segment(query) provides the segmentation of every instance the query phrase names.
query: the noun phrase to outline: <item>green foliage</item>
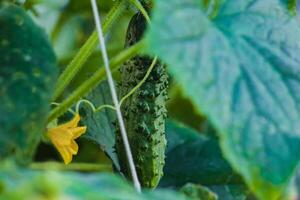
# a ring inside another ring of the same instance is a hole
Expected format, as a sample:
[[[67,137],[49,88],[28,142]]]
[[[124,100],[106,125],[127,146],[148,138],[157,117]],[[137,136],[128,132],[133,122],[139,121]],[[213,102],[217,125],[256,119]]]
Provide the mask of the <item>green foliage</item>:
[[[166,158],[166,164],[164,170],[164,176],[159,186],[165,187],[174,186],[179,187],[189,182],[206,185],[214,185],[225,184],[242,183],[240,178],[232,169],[228,162],[223,157],[217,140],[208,138],[193,130],[174,122],[168,121],[166,127],[166,136],[168,143]],[[181,164],[177,164],[179,160]]]
[[[209,186],[209,189],[218,195],[219,199],[226,200],[254,200],[257,199],[252,196],[254,195],[249,194],[249,190],[248,189],[245,185],[237,184],[229,184],[225,185],[217,185]]]
[[[197,108],[209,118],[217,129],[220,137],[223,152],[232,165],[242,176],[259,198],[269,200],[277,199],[285,189],[298,164],[300,152],[299,123],[299,77],[299,50],[300,31],[298,23],[277,0],[228,0],[223,3],[216,18],[210,19],[203,12],[199,2],[195,0],[172,0],[168,1],[156,1],[156,7],[153,12],[153,23],[147,35],[147,40],[149,45],[148,52],[158,55],[169,65],[169,70],[174,77],[182,86],[186,95],[192,99]]]
[[[14,152],[20,161],[24,163],[30,160],[32,156],[44,130],[52,94],[52,85],[56,78],[57,73],[55,56],[46,36],[44,32],[37,26],[26,12],[21,8],[9,3],[0,3],[0,52],[1,56],[0,63],[0,94],[1,98],[0,113],[0,157],[5,157]]]
[[[197,185],[188,183],[189,184],[184,185],[180,190],[180,192],[181,192],[191,199],[194,200],[216,200],[218,199],[216,195],[207,188],[200,185]]]
[[[204,142],[210,139],[205,137],[204,137],[199,133],[196,130],[192,129],[181,123],[170,120],[167,120],[166,125],[166,138],[168,142],[167,144],[167,148],[166,153],[171,155],[172,154],[171,151],[172,151],[179,146],[184,144],[190,141],[196,141],[198,140]]]
[[[184,200],[188,200],[184,196],[172,191],[167,190],[147,191],[143,191],[143,193],[137,193],[132,186],[116,175],[105,173],[92,173],[88,175],[84,174],[68,172],[42,171],[36,171],[21,169],[4,169],[2,164],[2,168],[0,172],[0,183],[1,187],[0,194],[0,199],[6,199],[15,200],[22,199],[26,200],[33,199],[89,199],[94,200],[98,199],[105,200],[157,200],[161,199]],[[5,166],[10,168],[14,166],[9,165]]]
[[[207,187],[215,193],[216,193],[220,200],[244,200],[249,197],[249,192],[240,178],[232,169],[226,160],[222,156],[220,148],[215,139],[208,138],[193,130],[177,122],[167,121],[166,126],[166,138],[168,142],[166,157],[166,164],[164,170],[164,176],[161,181],[159,187],[181,187],[188,183],[200,184]],[[179,160],[181,164],[177,164]]]
[[[103,111],[96,112],[94,113],[91,107],[85,104],[84,104],[80,110],[80,113],[82,117],[81,120],[84,125],[87,126],[87,131],[84,137],[97,143],[106,154],[110,157],[114,164],[117,169],[120,169],[119,164],[117,156],[114,150],[115,140],[115,132],[114,128],[113,123],[116,119],[115,112],[112,110],[107,108]],[[108,84],[104,81],[85,98],[95,105],[113,104],[110,96]]]
[[[149,77],[137,91],[125,101],[122,107],[122,112],[124,115],[124,119],[127,130],[129,141],[131,145],[133,156],[140,182],[143,186],[152,188],[156,187],[163,174],[163,168],[164,164],[166,143],[165,136],[165,128],[166,110],[165,106],[166,96],[166,88],[168,84],[166,71],[163,65],[158,63],[154,68]],[[136,56],[124,64],[121,68],[121,80],[119,96],[123,96],[130,92],[145,76],[151,64],[152,60],[151,58],[143,56]],[[126,46],[129,47],[137,42],[142,38],[146,25],[146,21],[141,13],[137,13],[131,20],[127,31]],[[127,159],[120,133],[117,134],[116,147],[117,153],[120,160],[121,170],[126,176],[130,177],[130,171],[127,163]]]

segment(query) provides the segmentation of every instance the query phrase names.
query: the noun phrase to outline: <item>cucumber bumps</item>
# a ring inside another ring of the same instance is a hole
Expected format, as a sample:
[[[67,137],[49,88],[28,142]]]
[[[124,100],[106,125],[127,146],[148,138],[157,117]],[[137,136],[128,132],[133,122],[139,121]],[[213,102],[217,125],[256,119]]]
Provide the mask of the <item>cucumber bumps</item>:
[[[145,83],[130,97],[126,100],[122,106],[122,110],[130,144],[132,151],[139,179],[143,187],[155,188],[163,174],[163,168],[164,164],[166,143],[165,134],[165,126],[166,112],[165,103],[167,96],[168,77],[165,68],[161,63],[156,65]],[[145,56],[137,56],[124,64],[121,68],[121,81],[119,91],[119,96],[121,97],[127,94],[143,79],[153,60],[152,58]],[[146,28],[146,21],[141,13],[137,13],[131,20],[127,31],[126,46],[127,47],[132,45],[141,39]],[[125,152],[119,131],[117,129],[116,140],[116,149],[120,162],[121,170],[127,177],[131,177]]]
[[[25,10],[13,4],[7,3],[0,3],[0,100],[0,159],[12,155],[16,156],[18,160],[24,163],[29,161],[32,156],[44,130],[49,109],[49,104],[52,94],[52,87],[57,75],[56,60],[54,54],[45,34],[32,20]]]

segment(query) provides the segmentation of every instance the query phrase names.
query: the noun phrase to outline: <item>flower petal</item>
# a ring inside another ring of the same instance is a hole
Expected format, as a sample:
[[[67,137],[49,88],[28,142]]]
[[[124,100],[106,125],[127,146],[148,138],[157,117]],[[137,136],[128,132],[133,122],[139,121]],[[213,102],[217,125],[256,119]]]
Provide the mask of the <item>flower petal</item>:
[[[80,115],[78,114],[76,114],[73,118],[72,120],[57,127],[58,128],[70,128],[77,127],[78,124],[80,120]]]
[[[80,116],[77,113],[71,121],[56,127],[48,129],[48,130],[47,134],[50,139],[60,154],[63,159],[65,164],[69,164],[72,160],[73,156],[77,154],[79,149],[78,145],[75,141],[75,139],[79,137],[86,132],[86,126],[81,127],[77,127],[78,124],[80,120]]]
[[[76,139],[86,132],[86,128],[87,130],[86,126],[81,127],[72,128],[72,130],[71,130],[73,135],[73,139]]]
[[[73,137],[73,133],[71,131],[57,128],[51,128],[53,129],[49,129],[47,134],[51,141],[56,144],[59,145],[70,145],[70,142]]]
[[[74,155],[76,155],[78,152],[78,148],[79,150],[78,144],[73,140],[72,139],[71,144],[69,147],[69,151]]]
[[[65,164],[69,164],[72,160],[72,154],[69,152],[67,147],[61,147],[57,148],[57,149],[62,157],[64,161]]]

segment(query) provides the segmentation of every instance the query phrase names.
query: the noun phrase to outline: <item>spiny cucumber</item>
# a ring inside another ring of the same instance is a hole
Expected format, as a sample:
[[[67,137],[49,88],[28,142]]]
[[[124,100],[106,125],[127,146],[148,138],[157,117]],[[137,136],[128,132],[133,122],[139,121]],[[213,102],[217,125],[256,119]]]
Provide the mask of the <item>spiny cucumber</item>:
[[[134,159],[139,179],[143,187],[155,188],[163,174],[163,169],[165,162],[165,150],[166,146],[165,131],[165,121],[167,114],[165,106],[165,102],[167,98],[168,77],[164,65],[158,63],[155,67],[146,81],[133,95],[126,100],[122,106],[122,111],[128,136]],[[153,58],[139,55],[125,63],[121,68],[121,81],[119,91],[119,96],[121,97],[129,93],[144,77],[152,62]],[[141,13],[137,13],[131,20],[127,31],[126,42],[126,47],[133,45],[141,39],[146,28],[146,21]],[[120,162],[121,170],[127,177],[131,177],[123,145],[119,131],[117,129],[116,140],[116,149]]]
[[[52,94],[52,86],[56,79],[57,72],[55,56],[44,31],[38,27],[24,9],[13,4],[9,3],[0,3],[0,76],[0,159],[11,155],[15,155],[19,161],[24,162],[30,160],[39,141],[42,133],[45,131],[45,125],[50,103],[50,99]]]

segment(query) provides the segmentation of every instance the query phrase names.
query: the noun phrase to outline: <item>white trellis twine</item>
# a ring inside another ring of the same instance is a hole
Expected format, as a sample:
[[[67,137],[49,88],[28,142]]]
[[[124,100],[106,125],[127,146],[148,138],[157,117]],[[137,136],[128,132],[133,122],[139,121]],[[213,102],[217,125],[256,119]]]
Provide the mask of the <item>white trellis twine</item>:
[[[122,115],[118,99],[116,91],[111,72],[109,65],[109,61],[105,44],[105,40],[103,34],[100,17],[97,6],[97,4],[96,0],[91,0],[92,10],[93,10],[94,18],[98,35],[102,55],[104,62],[106,72],[109,85],[114,105],[115,105],[118,120],[120,127],[121,134],[125,149],[130,169],[133,182],[135,187],[138,192],[141,192],[141,187],[138,178],[132,155],[126,132],[125,126]]]

